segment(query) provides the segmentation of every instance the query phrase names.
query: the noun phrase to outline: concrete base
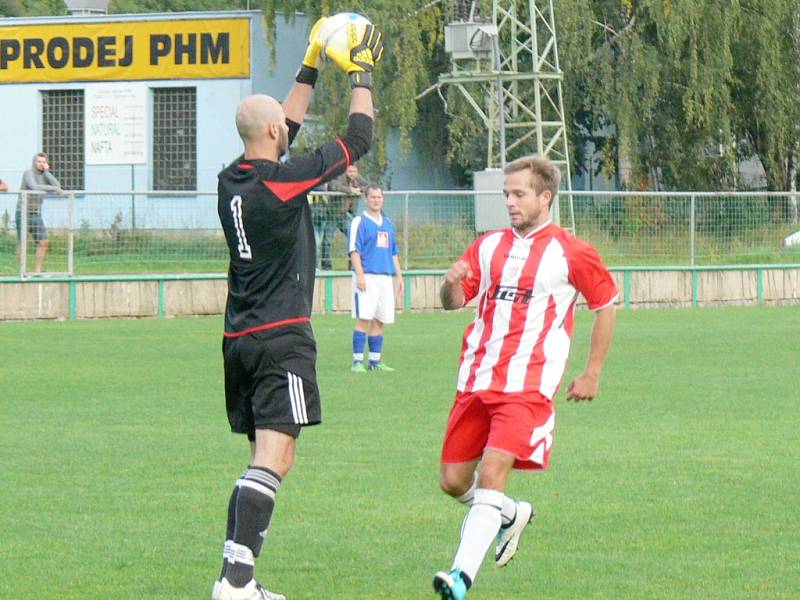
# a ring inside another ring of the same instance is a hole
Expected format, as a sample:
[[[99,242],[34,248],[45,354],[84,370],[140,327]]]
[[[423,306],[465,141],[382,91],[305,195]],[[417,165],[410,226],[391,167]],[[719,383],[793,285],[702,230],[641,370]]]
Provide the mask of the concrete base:
[[[62,278],[54,279],[0,280],[0,320],[145,317],[222,314],[225,306],[227,284],[224,274],[207,275],[122,277]],[[713,270],[617,270],[613,273],[620,291],[620,303],[629,307],[676,307],[800,303],[800,265],[793,267],[770,268],[766,266]],[[316,279],[314,313],[350,313],[352,300],[351,276],[343,273],[328,273]],[[438,293],[442,274],[406,274],[407,292],[398,301],[398,310],[406,310],[405,301],[409,300],[409,310],[434,310],[439,308]]]

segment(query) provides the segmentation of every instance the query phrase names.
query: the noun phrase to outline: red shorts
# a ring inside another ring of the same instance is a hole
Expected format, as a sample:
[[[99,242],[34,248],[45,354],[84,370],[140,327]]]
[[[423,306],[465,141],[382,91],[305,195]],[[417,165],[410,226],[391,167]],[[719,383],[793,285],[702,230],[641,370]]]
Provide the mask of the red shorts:
[[[539,394],[510,394],[488,391],[458,392],[450,413],[444,440],[441,463],[457,463],[468,462],[481,457],[485,448],[490,448],[505,451],[515,456],[514,469],[542,470],[547,468],[553,439],[555,416],[552,402]]]

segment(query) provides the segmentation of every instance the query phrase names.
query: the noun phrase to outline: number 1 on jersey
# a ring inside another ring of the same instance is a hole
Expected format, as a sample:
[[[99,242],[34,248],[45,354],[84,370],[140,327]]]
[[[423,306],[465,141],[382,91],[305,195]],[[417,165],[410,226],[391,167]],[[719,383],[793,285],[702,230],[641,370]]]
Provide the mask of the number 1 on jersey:
[[[242,216],[242,197],[236,194],[231,200],[230,204],[238,242],[238,250],[240,258],[250,260],[252,259],[252,252],[247,240],[244,228]]]

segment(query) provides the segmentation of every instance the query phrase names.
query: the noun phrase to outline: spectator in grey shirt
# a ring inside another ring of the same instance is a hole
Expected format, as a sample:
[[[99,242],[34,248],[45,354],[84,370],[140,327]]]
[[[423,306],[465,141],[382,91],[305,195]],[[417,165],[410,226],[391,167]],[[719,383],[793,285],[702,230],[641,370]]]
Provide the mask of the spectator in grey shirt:
[[[45,194],[50,193],[64,194],[59,182],[49,171],[48,157],[43,151],[34,155],[31,168],[24,172],[20,188],[21,192],[27,190],[27,230],[37,244],[35,263],[35,271],[41,273],[49,244],[47,232],[41,213],[42,206]],[[18,237],[17,252],[17,259],[19,260],[21,250],[22,228],[22,195],[17,204],[15,217]]]

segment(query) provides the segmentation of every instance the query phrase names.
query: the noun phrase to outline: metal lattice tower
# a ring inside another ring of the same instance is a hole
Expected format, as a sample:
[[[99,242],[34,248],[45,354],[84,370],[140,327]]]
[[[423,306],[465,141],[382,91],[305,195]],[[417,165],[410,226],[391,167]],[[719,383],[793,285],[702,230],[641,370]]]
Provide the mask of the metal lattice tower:
[[[545,155],[558,165],[562,173],[562,189],[571,192],[570,164],[563,104],[562,84],[563,76],[559,66],[553,0],[492,0],[492,19],[479,14],[478,1],[452,0],[447,4],[445,35],[446,50],[451,54],[452,72],[440,76],[439,84],[455,85],[481,119],[488,133],[487,168],[503,168],[507,161],[531,153]],[[574,216],[571,194],[567,193],[569,223],[564,224],[574,229]],[[557,202],[552,215],[557,222],[561,222]]]

